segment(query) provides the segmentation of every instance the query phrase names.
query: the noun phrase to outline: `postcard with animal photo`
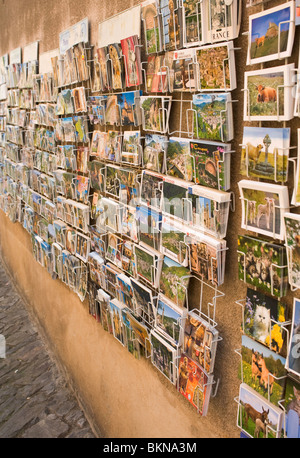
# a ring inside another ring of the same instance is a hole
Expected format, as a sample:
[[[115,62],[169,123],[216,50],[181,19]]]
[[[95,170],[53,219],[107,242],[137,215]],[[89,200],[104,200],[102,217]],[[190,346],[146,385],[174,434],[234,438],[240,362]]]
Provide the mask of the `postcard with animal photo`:
[[[156,309],[155,322],[155,330],[160,333],[168,339],[173,345],[180,346],[182,345],[183,335],[183,329],[186,311],[179,308],[172,302],[166,298],[159,294],[157,301]]]
[[[141,162],[141,131],[124,131],[123,136],[122,148],[121,159],[122,162],[131,164],[135,165],[139,165]]]
[[[213,373],[217,348],[219,332],[216,328],[216,323],[210,322],[193,312],[189,312],[186,318],[184,328],[184,337],[183,352],[190,358],[202,367],[208,375]]]
[[[252,127],[244,126],[241,163],[241,167],[240,171],[242,175],[249,177],[255,177],[285,183],[288,179],[289,152],[290,146],[290,128]]]
[[[207,93],[194,94],[191,106],[193,113],[193,129],[194,137],[198,139],[205,139],[215,141],[227,142],[233,140],[233,122],[232,103],[231,92],[226,93],[217,93],[205,94]]]
[[[191,154],[190,149],[190,140],[185,138],[174,137],[170,137],[168,143],[166,155],[166,175],[172,176],[189,181],[193,181],[193,163]]]
[[[258,63],[290,57],[293,47],[295,31],[295,1],[290,1],[283,4],[249,16],[249,38],[247,64],[252,65]]]
[[[280,407],[276,406],[243,382],[240,386],[238,411],[237,418],[237,426],[239,427],[252,438],[280,438],[282,433],[283,419],[283,411]]]
[[[141,58],[138,37],[139,36],[136,35],[120,40],[122,50],[122,54],[124,59],[125,71],[125,77],[126,87],[138,86],[142,84]]]
[[[265,241],[261,239],[244,235],[238,235],[238,274],[240,280],[256,288],[263,293],[270,294],[276,298],[280,298],[286,296],[288,283],[288,276],[287,257],[285,247],[278,244]]]
[[[224,191],[230,190],[230,171],[231,157],[230,153],[231,145],[222,143],[203,141],[190,141],[190,153],[192,157],[194,170],[193,173],[193,181],[197,184]]]
[[[201,48],[196,49],[196,60],[198,65],[197,70],[197,89],[200,91],[230,91],[235,90],[237,85],[236,78],[235,62],[234,45],[232,41],[229,42],[199,47]]]
[[[203,2],[199,2],[196,0],[183,0],[182,4],[183,26],[183,45],[187,47],[200,45],[204,43],[206,39],[205,16],[205,7]]]
[[[243,180],[238,183],[242,205],[242,221],[241,228],[259,233],[263,235],[269,236],[275,239],[284,240],[284,213],[288,211],[289,207],[289,196],[287,186],[283,186],[274,184],[251,181],[252,180]]]
[[[285,432],[287,438],[299,438],[300,411],[300,385],[299,380],[297,380],[293,377],[289,375],[286,380],[285,395],[284,400],[285,416]]]
[[[161,27],[162,27],[161,20],[158,9],[158,4],[156,0],[147,0],[141,3],[141,17],[143,26],[146,48],[146,53],[149,54],[160,52],[162,50],[162,46]]]
[[[287,309],[285,304],[281,302],[276,298],[254,290],[250,288],[247,288],[246,300],[243,309],[243,332],[248,336],[263,344],[276,353],[282,354],[285,348],[284,345],[287,335],[285,329]]]
[[[190,270],[177,262],[166,256],[165,255],[161,271],[159,287],[160,287],[160,293],[162,294],[174,303],[180,308],[187,307],[186,300],[188,293],[188,288],[190,280]]]
[[[288,371],[294,374],[299,377],[300,375],[300,354],[299,350],[300,336],[300,302],[298,298],[294,298],[293,307],[293,312],[291,332],[288,353],[287,361],[286,367]]]
[[[122,318],[122,312],[125,306],[119,301],[115,298],[111,299],[110,303],[111,315],[113,330],[113,334],[116,339],[123,345],[125,345],[124,331],[123,327]]]
[[[176,381],[176,352],[174,347],[166,340],[162,338],[160,334],[152,330],[150,335],[151,343],[151,359],[152,363],[171,383],[175,385]]]
[[[289,283],[292,288],[298,289],[300,286],[300,238],[299,234],[300,228],[300,216],[297,214],[287,213],[284,215],[285,227],[285,238],[287,257],[288,261]]]
[[[287,65],[245,72],[244,93],[244,121],[287,121],[292,119],[294,115],[294,101],[293,94],[295,83],[293,82],[294,78],[294,64]]]
[[[242,336],[241,363],[241,372],[240,377],[243,383],[245,383],[275,405],[283,399],[286,373],[285,364],[287,363],[285,358],[277,354],[265,346],[245,335]]]
[[[149,170],[152,170],[159,173],[163,172],[163,170],[165,159],[165,155],[168,139],[166,136],[157,134],[146,134],[145,137],[143,155],[143,167]]]
[[[189,256],[188,246],[186,240],[189,227],[184,225],[177,221],[176,221],[169,217],[163,217],[162,222],[161,238],[160,249],[163,254],[172,259],[180,264],[185,267],[188,266]]]
[[[184,353],[182,353],[179,364],[178,381],[178,391],[188,400],[201,416],[206,416],[207,413],[213,380],[212,376],[208,376],[204,370],[194,361]]]

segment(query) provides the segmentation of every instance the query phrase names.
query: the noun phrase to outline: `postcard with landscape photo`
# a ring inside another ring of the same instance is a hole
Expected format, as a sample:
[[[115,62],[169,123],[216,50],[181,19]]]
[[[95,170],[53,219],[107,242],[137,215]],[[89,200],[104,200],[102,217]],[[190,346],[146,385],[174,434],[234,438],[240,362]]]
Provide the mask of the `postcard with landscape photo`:
[[[145,139],[143,155],[143,166],[147,169],[152,170],[159,173],[163,171],[164,162],[165,158],[165,154],[168,138],[165,136],[157,134],[146,134]]]
[[[144,130],[148,131],[159,132],[164,133],[166,129],[164,107],[164,98],[156,96],[142,96],[140,100],[141,100],[141,108],[142,112],[143,126]]]
[[[276,406],[243,382],[240,386],[238,411],[237,418],[237,425],[252,438],[281,438],[283,415],[283,411],[280,407]]]
[[[110,301],[111,317],[113,329],[113,334],[116,339],[123,345],[125,345],[125,340],[124,331],[122,323],[122,311],[124,308],[124,306],[121,302],[114,298]]]
[[[150,335],[151,343],[151,360],[153,365],[174,385],[176,381],[176,359],[175,361],[176,352],[174,348],[164,339],[156,332],[152,330]]]
[[[243,333],[265,345],[273,351],[280,354],[284,348],[284,343],[287,337],[285,328],[284,326],[287,321],[286,316],[286,305],[274,297],[265,294],[247,287],[246,301],[243,310]]]
[[[179,364],[178,387],[178,391],[196,408],[198,413],[202,416],[206,416],[211,390],[212,380],[201,367],[184,353],[182,353]]]
[[[183,337],[182,333],[184,317],[183,311],[177,308],[175,304],[169,301],[160,295],[159,296],[157,302],[156,315],[155,328],[159,331],[175,344],[180,346]]]
[[[189,181],[193,181],[193,167],[192,158],[190,152],[190,140],[184,138],[173,137],[169,138],[166,156],[166,171],[167,175],[172,176]]]
[[[243,134],[242,154],[241,161],[241,167],[240,171],[242,175],[270,180],[285,183],[288,179],[289,152],[290,144],[290,128],[255,127],[245,126]]]
[[[294,64],[287,64],[287,65],[245,72],[244,95],[244,121],[289,121],[294,115],[294,99],[292,95],[294,88],[293,77],[294,79]]]
[[[288,376],[286,382],[284,404],[283,404],[285,411],[286,417],[285,422],[286,438],[299,438],[300,410],[299,412],[300,402],[300,385],[299,380],[291,376]]]
[[[159,0],[160,11],[162,18],[162,37],[163,49],[166,51],[171,50],[178,49],[182,47],[182,22],[181,11],[179,8],[179,0]]]
[[[233,42],[229,42],[224,44],[217,44],[208,46],[204,46],[196,50],[196,59],[199,66],[198,70],[199,74],[198,75],[197,88],[202,91],[219,91],[232,90],[236,89],[235,57],[233,47]]]
[[[187,209],[185,205],[185,199],[187,199],[188,190],[187,183],[182,180],[180,181],[170,180],[164,179],[163,184],[163,190],[162,209],[163,213],[173,216],[181,220],[187,219]]]
[[[252,180],[243,180],[238,183],[242,205],[242,222],[241,227],[248,230],[272,237],[273,238],[283,240],[284,236],[284,223],[283,216],[289,207],[289,198],[287,186],[283,186],[274,184],[251,181]]]
[[[153,209],[145,206],[140,206],[137,208],[136,217],[138,222],[139,240],[141,244],[154,248],[155,250],[159,250],[160,244],[161,218],[161,214]]]
[[[137,275],[148,282],[153,285],[156,281],[155,268],[155,257],[154,253],[135,244],[134,250],[135,256],[135,267]]]
[[[185,306],[185,302],[187,295],[188,291],[188,287],[190,279],[190,270],[177,262],[166,256],[165,255],[163,262],[160,279],[160,292],[170,300],[178,306],[182,308]]]
[[[125,131],[123,135],[122,149],[121,158],[122,162],[123,162],[135,165],[139,165],[141,161],[140,153],[141,151],[141,131]]]
[[[275,405],[283,399],[286,371],[285,366],[286,362],[285,358],[277,354],[265,346],[245,335],[242,336],[241,361],[241,370],[240,377],[243,383],[245,383]]]
[[[216,323],[210,323],[199,315],[193,312],[189,312],[186,317],[184,329],[184,339],[183,352],[205,370],[207,374],[211,374],[213,372],[215,360],[218,338],[219,333],[216,328]]]
[[[192,106],[191,108],[194,110],[194,136],[199,139],[204,139],[224,142],[231,141],[233,137],[233,127],[231,93],[213,93],[209,94],[203,93],[193,95]]]
[[[144,170],[142,174],[141,185],[140,199],[140,203],[156,209],[159,210],[161,205],[162,191],[163,176],[151,171]]]
[[[155,316],[155,311],[154,306],[153,295],[152,290],[133,278],[131,278],[131,285],[133,292],[133,296],[134,312],[136,316],[142,319],[145,323],[153,324]]]
[[[286,296],[288,283],[288,273],[286,248],[278,244],[265,241],[261,239],[244,235],[238,235],[238,271],[239,279],[244,282],[264,293],[270,294],[275,297],[280,298]]]
[[[300,375],[300,354],[299,350],[300,338],[300,300],[294,297],[293,309],[293,313],[292,324],[288,355],[287,360],[287,364],[286,368],[295,375],[299,377]]]
[[[161,238],[161,245],[160,249],[163,254],[174,260],[180,264],[186,267],[188,264],[188,246],[186,242],[188,227],[181,224],[168,217],[163,217],[162,223]]]
[[[288,58],[291,54],[294,41],[295,27],[295,1],[290,1],[276,7],[268,9],[260,13],[253,14],[249,18],[249,45],[247,63],[252,65],[258,63],[279,59]]]

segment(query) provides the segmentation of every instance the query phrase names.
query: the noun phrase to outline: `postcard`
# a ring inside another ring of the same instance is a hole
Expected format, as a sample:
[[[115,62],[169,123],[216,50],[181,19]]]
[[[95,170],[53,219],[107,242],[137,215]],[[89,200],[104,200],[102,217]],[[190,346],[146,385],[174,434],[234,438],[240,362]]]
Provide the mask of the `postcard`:
[[[137,212],[137,208],[130,206],[124,206],[122,210],[122,217],[120,225],[120,230],[121,234],[126,236],[127,237],[128,237],[133,241],[137,243],[138,241],[138,227]]]
[[[76,141],[82,143],[88,143],[89,139],[88,134],[88,124],[86,118],[82,116],[75,116],[74,119],[75,132],[76,136]]]
[[[100,162],[96,160],[94,161],[88,162],[87,165],[91,182],[91,188],[97,191],[103,192],[104,190],[105,163]]]
[[[249,40],[247,61],[247,65],[251,65],[263,62],[290,57],[294,41],[295,27],[295,1],[290,1],[276,7],[268,9],[260,13],[250,15],[249,20]]]
[[[109,45],[108,46],[108,51],[109,61],[111,65],[112,88],[114,90],[123,89],[124,85],[124,63],[122,57],[122,51],[120,43],[114,43]]]
[[[164,336],[174,345],[179,346],[182,344],[183,336],[183,329],[186,311],[179,308],[172,302],[166,298],[159,294],[157,301],[156,309],[155,322],[155,330]]]
[[[284,217],[285,225],[285,243],[287,255],[288,263],[289,279],[289,283],[293,289],[294,288],[298,289],[300,284],[300,260],[299,237],[300,219],[299,214],[285,213]]]
[[[152,330],[150,335],[151,343],[151,359],[152,363],[171,383],[175,385],[176,381],[176,352],[174,348],[169,344],[167,340],[163,339],[160,334]]]
[[[262,69],[253,71],[245,72],[244,95],[244,121],[287,121],[293,118],[294,114],[294,99],[292,95],[294,88],[294,64],[288,64],[288,65]]]
[[[121,124],[120,117],[120,110],[118,104],[118,99],[117,94],[115,94],[107,96],[107,98],[105,110],[105,124],[112,125],[119,125]]]
[[[164,51],[173,50],[177,49],[182,48],[182,42],[183,38],[182,29],[182,22],[181,11],[179,8],[179,0],[159,0],[159,10],[161,14],[162,26],[162,39],[163,47]]]
[[[141,319],[146,323],[152,326],[154,322],[155,316],[155,312],[153,296],[152,290],[140,282],[133,278],[131,280],[131,284],[133,292],[133,297],[134,311],[135,315]]]
[[[76,233],[75,229],[71,228],[72,227],[67,227],[65,231],[65,247],[71,254],[75,254],[76,246]]]
[[[151,348],[149,331],[147,325],[137,320],[130,311],[131,310],[126,309],[126,318],[129,323],[133,340],[137,340],[137,341],[145,350],[145,354],[150,356],[151,354]]]
[[[77,87],[72,90],[72,95],[74,103],[74,107],[75,113],[85,112],[87,111],[87,107],[86,94],[85,92],[86,88],[84,87]]]
[[[123,126],[136,126],[140,125],[141,121],[141,117],[139,114],[139,103],[140,91],[130,91],[126,92],[117,94],[117,101],[118,107],[120,114],[120,124]]]
[[[183,0],[182,4],[183,8],[183,43],[185,47],[194,46],[199,45],[204,43],[206,39],[205,20],[204,16],[205,12],[205,8],[203,2],[199,2],[196,0]]]
[[[62,248],[59,244],[55,243],[53,243],[52,246],[52,252],[53,268],[53,272],[59,277],[57,278],[61,278],[62,274]]]
[[[237,425],[239,427],[253,438],[277,438],[281,437],[283,416],[283,410],[267,400],[267,399],[258,393],[246,384],[242,383],[240,386],[239,401],[237,420]]]
[[[126,87],[138,86],[142,84],[141,59],[138,37],[139,36],[135,35],[121,40],[122,55],[123,55],[125,67],[125,77]]]
[[[123,136],[122,148],[121,159],[122,162],[131,164],[135,165],[139,165],[141,162],[141,131],[124,131]]]
[[[117,298],[118,294],[118,290],[117,279],[118,275],[122,273],[122,271],[116,266],[108,262],[106,262],[106,263],[103,267],[102,273],[103,277],[103,287],[112,297]]]
[[[188,266],[188,246],[186,242],[186,238],[189,231],[189,227],[182,224],[176,221],[169,217],[164,216],[162,220],[161,240],[160,245],[160,249],[163,254],[177,262],[185,267]]]
[[[184,329],[184,337],[183,352],[190,358],[203,368],[207,374],[213,374],[219,333],[214,322],[209,322],[200,315],[199,315],[194,312],[188,312],[185,322]]]
[[[165,158],[165,153],[167,145],[168,140],[166,136],[157,134],[146,134],[145,139],[143,155],[143,165],[146,169],[161,173],[163,170]]]
[[[108,260],[113,263],[118,267],[121,268],[122,266],[122,253],[123,239],[111,233],[108,233],[107,238],[107,247],[105,256],[107,260]]]
[[[173,88],[174,91],[195,91],[197,88],[197,73],[195,56],[195,52],[194,48],[188,48],[174,51],[174,57],[172,69],[174,73],[174,77]]]
[[[114,298],[110,300],[111,317],[113,329],[113,334],[116,339],[123,345],[125,345],[125,338],[123,330],[122,315],[122,310],[124,309],[124,305],[121,302]]]
[[[190,141],[189,139],[174,137],[170,137],[168,143],[166,155],[166,175],[172,176],[189,181],[193,181],[193,165],[192,158],[190,150]]]
[[[162,191],[163,176],[147,170],[143,170],[141,182],[140,203],[149,207],[156,208],[154,209],[160,210],[161,205]]]
[[[194,136],[199,139],[205,139],[215,141],[227,142],[233,140],[233,125],[232,102],[231,93],[213,93],[209,94],[203,93],[193,95],[192,106],[191,105],[194,115]]]
[[[286,317],[286,305],[281,302],[277,299],[255,290],[247,288],[246,300],[243,309],[243,332],[250,337],[265,345],[274,352],[281,354],[286,336],[284,326],[287,320]]]
[[[300,129],[297,129],[298,148],[297,155],[297,162],[294,170],[295,174],[294,181],[294,188],[291,200],[291,204],[296,206],[297,208],[300,204],[300,154]]]
[[[284,183],[288,180],[289,151],[290,147],[290,128],[278,128],[252,127],[246,126],[244,128],[242,150],[241,166],[240,173],[248,177],[254,177],[266,179]]]
[[[300,364],[299,351],[300,333],[299,328],[300,330],[300,303],[299,299],[295,298],[294,297],[293,310],[292,325],[289,346],[286,368],[295,375],[299,377],[300,373]]]
[[[229,42],[200,47],[196,49],[196,60],[198,64],[197,71],[197,89],[200,91],[230,91],[235,90],[237,85],[236,78],[235,62],[234,45],[232,41]]]
[[[241,354],[242,358],[241,363],[241,380],[275,405],[283,399],[286,371],[285,367],[286,359],[272,351],[267,347],[247,336],[243,334],[242,339],[242,345]]]
[[[299,410],[300,382],[293,377],[289,375],[286,381],[285,393],[284,402],[284,407],[286,416],[285,421],[285,430],[287,438],[299,438],[299,417],[300,419]]]
[[[275,297],[280,298],[286,296],[288,283],[288,276],[287,257],[285,248],[279,244],[268,242],[258,238],[247,236],[238,235],[238,259],[239,279],[244,282],[264,293],[270,294]]]
[[[111,334],[113,334],[113,330],[110,311],[110,306],[109,306],[111,298],[109,294],[108,294],[102,289],[98,289],[97,293],[96,302],[98,303],[100,315],[100,321],[102,325],[103,329]]]
[[[289,205],[288,187],[274,184],[251,181],[252,180],[243,180],[238,183],[242,204],[242,222],[241,227],[248,230],[272,237],[272,238],[284,240],[284,221],[283,217],[284,213],[288,211]]]
[[[208,376],[204,370],[195,362],[185,354],[182,352],[179,364],[178,387],[178,391],[188,400],[201,416],[205,416],[207,413],[211,390],[211,386],[213,382],[212,376]]]
[[[145,38],[146,46],[146,53],[148,54],[160,52],[162,49],[161,26],[161,21],[158,12],[158,6],[156,0],[147,0],[141,3],[141,14],[142,22],[144,29]]]
[[[117,285],[119,290],[118,293],[118,298],[126,307],[132,311],[133,309],[133,292],[131,284],[131,278],[125,274],[121,274],[117,276]]]
[[[171,105],[171,97],[153,96],[141,96],[140,99],[142,114],[142,123],[144,131],[150,131],[160,133],[166,133],[168,128],[168,124]]]
[[[87,262],[87,260],[90,250],[90,238],[87,236],[78,232],[76,232],[76,244],[75,255],[84,262]]]
[[[221,191],[198,185],[195,185],[189,188],[187,197],[189,206],[187,220],[195,226],[203,229],[207,233],[215,237],[222,239],[226,236],[229,216],[230,194],[227,192]]]
[[[193,165],[193,180],[197,184],[224,191],[230,190],[230,168],[231,160],[230,151],[231,145],[222,143],[203,141],[193,141],[190,142],[190,152]]]
[[[188,195],[189,187],[194,185],[194,183],[179,179],[175,178],[168,177],[164,177],[162,188],[163,189],[162,200],[162,213],[168,215],[180,220],[185,221],[189,221],[188,217],[189,215],[189,208],[187,204],[187,199]]]
[[[140,278],[146,281],[155,288],[156,286],[157,288],[161,269],[162,259],[162,255],[158,252],[150,248],[147,249],[141,246],[135,245],[134,247],[135,269],[136,275]]]
[[[136,211],[136,216],[138,225],[138,229],[139,243],[144,246],[154,248],[155,250],[159,250],[160,246],[161,216],[161,214],[153,209],[145,206],[139,206]]]
[[[95,252],[90,252],[88,256],[89,276],[90,280],[96,284],[99,288],[102,288],[103,284],[103,266],[105,262],[103,258],[101,257],[99,253]]]
[[[124,332],[125,346],[129,352],[130,353],[137,359],[140,359],[141,356],[140,345],[139,341],[136,338],[130,320],[131,313],[129,309],[126,307],[122,310],[122,321]]]
[[[108,58],[109,56],[107,47],[106,46],[97,49],[98,63],[99,61],[101,80],[101,88],[103,91],[107,91],[110,89],[111,85],[111,77],[110,68],[108,65]]]
[[[88,64],[87,65],[88,59],[88,54],[86,49],[84,43],[79,43],[74,46],[74,55],[77,69],[78,79],[79,82],[83,82],[89,79],[90,75],[90,70]]]
[[[188,287],[190,279],[190,270],[177,262],[166,256],[164,256],[163,264],[162,266],[160,278],[160,292],[166,297],[177,305],[178,307],[183,308],[186,304],[186,300],[188,292]]]

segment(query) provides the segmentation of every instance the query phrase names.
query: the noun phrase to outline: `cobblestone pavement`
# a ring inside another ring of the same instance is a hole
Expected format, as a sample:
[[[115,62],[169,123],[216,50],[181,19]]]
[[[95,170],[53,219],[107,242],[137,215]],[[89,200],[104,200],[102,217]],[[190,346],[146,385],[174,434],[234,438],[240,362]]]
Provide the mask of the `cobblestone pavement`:
[[[11,281],[0,259],[0,333],[5,339],[5,346],[0,348],[0,397],[0,438],[91,438],[95,437],[73,393],[66,383],[58,368],[49,353],[35,326],[31,321],[24,304]],[[5,347],[5,358],[3,351]]]

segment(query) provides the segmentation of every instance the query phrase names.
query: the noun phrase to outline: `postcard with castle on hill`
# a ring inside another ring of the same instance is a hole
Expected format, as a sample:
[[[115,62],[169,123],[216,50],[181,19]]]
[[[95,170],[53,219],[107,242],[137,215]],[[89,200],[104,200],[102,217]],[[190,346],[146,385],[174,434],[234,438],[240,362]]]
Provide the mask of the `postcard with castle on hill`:
[[[289,57],[292,51],[294,41],[295,29],[295,1],[289,1],[280,5],[252,15],[249,18],[249,39],[247,64],[251,65],[278,59],[283,59]]]

